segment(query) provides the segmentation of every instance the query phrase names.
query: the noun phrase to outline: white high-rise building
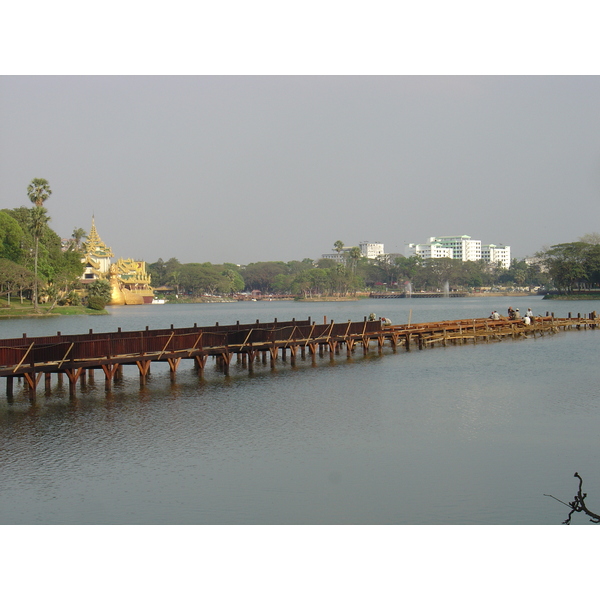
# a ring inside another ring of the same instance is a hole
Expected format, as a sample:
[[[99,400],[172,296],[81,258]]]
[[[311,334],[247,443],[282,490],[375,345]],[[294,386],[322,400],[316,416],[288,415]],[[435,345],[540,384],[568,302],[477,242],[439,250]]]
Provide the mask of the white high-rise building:
[[[483,245],[481,249],[481,258],[487,262],[492,263],[496,263],[500,262],[503,268],[510,268],[511,257],[510,250],[510,246],[488,244],[490,245]]]
[[[359,242],[359,247],[362,255],[369,259],[374,259],[379,256],[384,254],[384,244],[379,242],[372,243],[367,241],[362,241],[364,242]]]
[[[405,245],[405,256],[412,256],[417,255],[425,259],[430,258],[442,258],[447,257],[464,261],[473,261],[482,260],[495,263],[500,261],[504,268],[510,268],[510,246],[489,244],[483,246],[480,240],[473,240],[470,236],[464,235],[462,236],[453,236],[431,237],[426,244],[416,244],[412,243]]]
[[[447,248],[436,242],[423,244],[416,244],[412,243],[405,246],[405,256],[419,256],[424,259],[431,258],[453,258],[453,252],[452,248]]]
[[[453,258],[458,260],[467,261],[475,261],[481,259],[481,240],[473,240],[470,236],[464,235],[462,236],[448,236],[429,238],[429,243],[438,243],[447,248],[452,248],[453,252]]]

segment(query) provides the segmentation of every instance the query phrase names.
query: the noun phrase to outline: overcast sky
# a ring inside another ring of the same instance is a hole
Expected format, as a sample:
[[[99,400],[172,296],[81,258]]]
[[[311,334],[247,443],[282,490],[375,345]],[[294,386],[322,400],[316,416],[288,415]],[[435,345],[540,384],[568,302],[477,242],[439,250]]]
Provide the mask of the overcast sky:
[[[25,188],[34,176],[49,180],[53,193],[47,204],[55,231],[67,238],[77,226],[89,231],[92,214],[101,236],[117,256],[153,261],[175,257],[184,262],[242,263],[321,257],[339,239],[352,246],[364,240],[384,243],[386,252],[403,252],[406,242],[425,242],[429,236],[464,235],[490,243],[511,245],[514,258],[530,255],[547,245],[572,241],[586,233],[600,230],[600,77],[457,76],[0,76],[0,209],[29,205]]]

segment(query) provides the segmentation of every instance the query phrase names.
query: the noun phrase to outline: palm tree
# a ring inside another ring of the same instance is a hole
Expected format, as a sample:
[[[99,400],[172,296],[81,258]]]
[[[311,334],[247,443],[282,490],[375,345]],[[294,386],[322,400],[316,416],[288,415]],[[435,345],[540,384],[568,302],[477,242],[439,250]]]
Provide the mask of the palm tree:
[[[342,251],[344,247],[344,242],[340,240],[337,240],[333,245],[335,250],[338,254],[339,255]]]
[[[38,259],[39,239],[46,224],[50,220],[44,207],[44,202],[48,199],[52,192],[47,179],[38,178],[34,178],[27,187],[27,195],[34,206],[31,210],[30,219],[30,226],[35,242],[34,269],[34,310],[38,312],[38,281],[37,277]]]
[[[35,206],[41,207],[52,193],[49,183],[46,179],[38,178],[34,178],[28,186],[27,193],[30,200]]]
[[[362,254],[359,247],[352,247],[350,250],[348,255],[351,262],[352,268],[353,275],[356,271],[356,267],[358,262],[362,255]]]
[[[38,279],[37,275],[38,271],[38,260],[39,240],[43,232],[46,225],[50,219],[47,214],[47,210],[42,206],[35,206],[31,209],[30,216],[30,228],[35,241],[34,260],[34,310],[38,312]]]
[[[76,249],[79,250],[81,246],[81,240],[88,235],[87,234],[87,233],[84,229],[80,228],[75,228],[73,231],[72,236],[75,246]]]

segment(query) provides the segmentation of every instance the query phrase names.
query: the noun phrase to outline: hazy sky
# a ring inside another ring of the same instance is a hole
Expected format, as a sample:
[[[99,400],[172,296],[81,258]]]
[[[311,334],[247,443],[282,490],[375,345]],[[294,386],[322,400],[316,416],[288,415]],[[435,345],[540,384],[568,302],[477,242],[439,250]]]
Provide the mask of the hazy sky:
[[[425,242],[429,236],[466,234],[485,243],[510,244],[514,258],[530,255],[547,245],[570,241],[600,229],[600,77],[591,76],[1,76],[0,81],[0,209],[29,205],[25,188],[33,177],[47,178],[53,191],[47,205],[55,231],[68,238],[76,226],[89,230],[93,213],[98,231],[116,255],[149,261],[176,257],[182,262],[248,262],[318,258],[339,238],[350,246],[366,240],[383,242],[387,252],[403,252],[406,242]]]

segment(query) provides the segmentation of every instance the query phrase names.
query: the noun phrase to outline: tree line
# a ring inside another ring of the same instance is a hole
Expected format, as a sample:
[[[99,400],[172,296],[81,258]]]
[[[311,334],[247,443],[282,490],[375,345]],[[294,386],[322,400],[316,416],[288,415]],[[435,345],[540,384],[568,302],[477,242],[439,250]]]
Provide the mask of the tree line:
[[[306,258],[300,261],[270,261],[251,263],[247,265],[199,263],[182,264],[175,257],[165,261],[160,259],[148,267],[154,287],[166,286],[173,288],[176,293],[191,295],[212,294],[225,295],[256,290],[264,294],[277,294],[304,297],[347,295],[368,289],[395,289],[403,291],[410,282],[413,290],[442,290],[447,285],[453,289],[468,289],[499,286],[536,287],[549,285],[549,278],[541,262],[531,265],[515,259],[507,270],[499,264],[491,264],[484,261],[458,261],[447,258],[435,259],[423,259],[417,256],[383,255],[375,259],[362,257],[358,248],[343,250],[343,242],[337,241],[334,246],[339,256],[338,260],[324,258],[316,260]]]
[[[11,296],[18,295],[21,304],[25,299],[31,300],[37,312],[40,297],[50,300],[54,304],[61,302],[77,302],[79,297],[74,291],[78,286],[84,269],[79,244],[85,232],[78,228],[74,232],[80,239],[73,238],[67,248],[63,248],[61,238],[49,225],[50,218],[45,203],[53,193],[46,179],[34,178],[27,187],[27,195],[33,206],[29,209],[25,207],[0,210],[0,296],[5,296],[10,305]]]
[[[538,253],[538,257],[545,266],[548,276],[554,287],[558,292],[569,293],[600,288],[600,234],[587,234],[575,242],[558,244]]]
[[[587,234],[575,242],[556,245],[538,252],[533,265],[513,258],[509,268],[483,261],[460,261],[447,258],[423,259],[417,256],[382,255],[374,259],[363,258],[358,247],[347,248],[340,239],[333,244],[339,260],[330,259],[256,262],[245,265],[201,263],[195,262],[182,264],[177,258],[161,259],[147,267],[154,287],[171,287],[175,293],[193,296],[207,295],[227,295],[258,290],[264,294],[279,294],[303,297],[347,295],[368,289],[396,289],[402,291],[410,284],[412,290],[441,290],[446,288],[466,290],[485,287],[545,287],[567,292],[600,287],[600,234]],[[82,228],[76,228],[66,248],[62,247],[61,238],[49,226],[50,218],[45,205],[52,192],[46,179],[33,179],[26,190],[32,206],[0,210],[0,296],[31,299],[36,309],[41,296],[55,303],[77,303],[80,297],[77,293],[84,269],[81,242],[87,234]],[[96,295],[107,298],[110,286],[99,284]]]

